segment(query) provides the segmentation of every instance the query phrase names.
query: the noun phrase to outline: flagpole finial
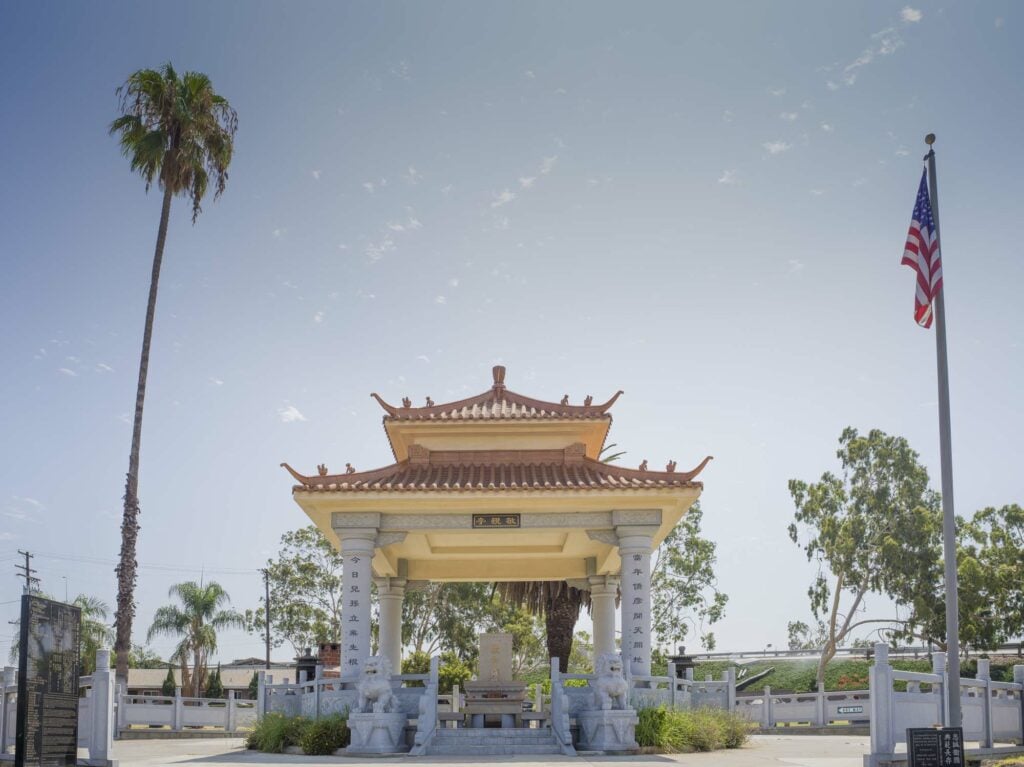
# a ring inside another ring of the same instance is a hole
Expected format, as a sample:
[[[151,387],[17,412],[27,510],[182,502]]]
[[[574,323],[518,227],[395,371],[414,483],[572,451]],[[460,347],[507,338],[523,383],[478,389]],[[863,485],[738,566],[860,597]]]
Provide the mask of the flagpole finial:
[[[934,144],[936,137],[934,133],[928,133],[925,138],[925,143],[930,146]]]

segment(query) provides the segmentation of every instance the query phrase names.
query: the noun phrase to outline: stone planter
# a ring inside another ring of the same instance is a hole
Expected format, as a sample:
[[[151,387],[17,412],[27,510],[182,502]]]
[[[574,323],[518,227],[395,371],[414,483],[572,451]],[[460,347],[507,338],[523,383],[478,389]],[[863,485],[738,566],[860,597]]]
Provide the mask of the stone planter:
[[[634,710],[612,710],[582,711],[577,713],[576,717],[579,727],[579,742],[576,749],[583,751],[601,751],[612,752],[635,751],[639,748],[635,738],[635,729],[639,718]]]
[[[347,722],[351,735],[351,743],[345,750],[346,755],[378,754],[401,753],[409,750],[405,742],[404,733],[407,722],[407,714],[400,712],[394,713],[350,713]]]

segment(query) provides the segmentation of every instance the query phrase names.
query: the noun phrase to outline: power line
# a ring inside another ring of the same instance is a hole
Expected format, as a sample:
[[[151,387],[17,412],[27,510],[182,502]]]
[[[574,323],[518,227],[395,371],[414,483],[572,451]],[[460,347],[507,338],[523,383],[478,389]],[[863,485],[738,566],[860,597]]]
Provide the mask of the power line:
[[[258,568],[246,569],[230,568],[212,569],[204,567],[185,567],[174,565],[151,563],[138,563],[139,569],[143,569],[166,572],[183,573],[197,573],[202,574],[206,573],[220,575],[250,575],[260,572]],[[88,557],[57,554],[40,553],[35,555],[42,559],[65,561],[105,566],[118,564],[117,560],[112,560],[95,557]]]

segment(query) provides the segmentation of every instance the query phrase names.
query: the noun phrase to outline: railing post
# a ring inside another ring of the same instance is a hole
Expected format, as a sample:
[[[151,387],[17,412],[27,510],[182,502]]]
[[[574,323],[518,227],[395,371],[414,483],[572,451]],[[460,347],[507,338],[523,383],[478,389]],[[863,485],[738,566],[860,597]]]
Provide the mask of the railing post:
[[[183,706],[181,693],[182,689],[181,687],[176,687],[175,692],[173,718],[173,724],[172,729],[175,731],[181,731],[183,727]]]
[[[16,690],[16,669],[13,667],[4,667],[3,671],[2,706],[2,722],[0,722],[0,753],[6,753],[8,736],[8,723],[9,699],[12,692],[12,688]]]
[[[669,681],[669,705],[671,709],[676,710],[676,664],[670,661],[667,665],[667,673]]]
[[[235,690],[229,690],[228,693],[226,707],[226,732],[233,732],[237,730],[237,711],[235,694]]]
[[[1017,692],[1016,698],[1020,709],[1020,715],[1018,718],[1020,730],[1018,734],[1020,736],[1015,740],[1019,744],[1024,744],[1024,665],[1013,665],[1013,677],[1014,683],[1020,686]]]
[[[761,715],[762,720],[761,722],[763,729],[770,729],[772,725],[771,698],[771,687],[766,685],[763,689],[763,703]]]
[[[816,681],[815,716],[815,725],[822,728],[828,724],[826,720],[825,691],[824,684],[818,686]]]
[[[540,683],[536,683],[534,687],[535,710],[538,712],[544,712],[544,706],[543,685]]]
[[[266,675],[264,670],[257,671],[257,678],[258,682],[256,708],[257,719],[262,719],[265,713],[266,699],[266,683],[267,685]]]
[[[321,708],[321,678],[322,666],[318,664],[315,668],[313,683],[314,685],[314,691],[315,719],[319,719]]]
[[[93,674],[92,694],[90,700],[92,724],[89,740],[89,761],[99,761],[105,764],[109,759],[113,748],[114,716],[115,675],[110,668],[110,649],[99,649],[96,656],[96,668]]]
[[[451,707],[453,713],[458,713],[460,710],[460,688],[458,684],[453,684],[452,693],[452,700]]]
[[[982,740],[980,744],[982,748],[992,748],[994,739],[992,712],[990,660],[986,659],[978,659],[977,664],[976,680],[986,682],[983,689],[984,699],[982,709]]]
[[[875,662],[869,670],[869,701],[871,709],[870,726],[870,734],[871,756],[892,754],[895,750],[895,738],[892,705],[892,669],[888,662],[888,646],[878,642],[874,647]]]
[[[685,677],[687,680],[692,682],[694,679],[694,667],[688,667],[685,672]]]
[[[736,671],[734,666],[730,666],[725,672],[724,679],[727,684],[726,697],[727,711],[734,714],[736,707]]]
[[[948,684],[946,660],[946,654],[936,652],[932,656],[933,674],[940,675],[940,695],[941,701],[939,711],[940,721],[937,723],[946,726],[949,721],[949,703],[946,692],[948,688]]]

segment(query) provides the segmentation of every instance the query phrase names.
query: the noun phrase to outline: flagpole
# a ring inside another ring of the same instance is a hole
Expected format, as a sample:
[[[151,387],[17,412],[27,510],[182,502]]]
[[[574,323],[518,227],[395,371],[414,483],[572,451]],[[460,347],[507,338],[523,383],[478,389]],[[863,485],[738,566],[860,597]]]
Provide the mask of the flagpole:
[[[944,300],[945,284],[943,279],[943,285],[934,300],[936,334],[942,501],[943,511],[943,536],[946,610],[948,727],[958,727],[962,725],[960,685],[958,587],[956,533],[953,493],[948,367]],[[928,164],[929,193],[936,237],[942,255],[943,246],[940,227],[934,148],[935,134],[929,134],[924,140],[930,149],[925,158]]]

